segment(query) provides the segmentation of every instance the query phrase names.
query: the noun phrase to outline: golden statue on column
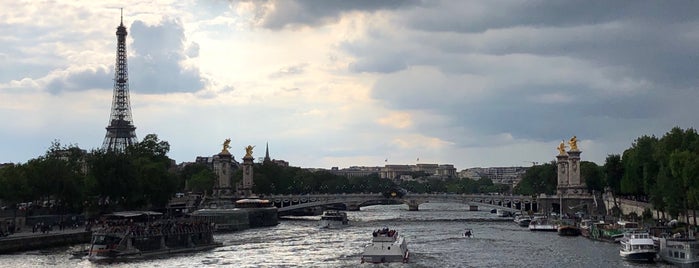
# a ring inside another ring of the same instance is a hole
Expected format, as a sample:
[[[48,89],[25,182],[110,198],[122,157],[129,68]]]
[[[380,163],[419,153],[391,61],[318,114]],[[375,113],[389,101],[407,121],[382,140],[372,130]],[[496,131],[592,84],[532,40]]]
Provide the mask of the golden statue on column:
[[[577,144],[577,140],[576,136],[574,136],[569,140],[570,150],[573,151],[579,151]]]
[[[247,145],[249,146],[245,147],[246,153],[245,157],[252,157],[253,149],[256,146]]]
[[[224,153],[229,153],[228,149],[232,147],[230,147],[230,142],[231,142],[230,138],[229,138],[225,140],[223,144],[223,148],[221,152]]]

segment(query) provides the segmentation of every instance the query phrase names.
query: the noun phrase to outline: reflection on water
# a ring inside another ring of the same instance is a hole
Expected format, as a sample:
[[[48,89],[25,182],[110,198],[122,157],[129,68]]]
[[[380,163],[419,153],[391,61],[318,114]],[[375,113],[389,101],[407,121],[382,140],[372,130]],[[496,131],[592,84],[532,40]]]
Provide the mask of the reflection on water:
[[[408,211],[405,205],[377,206],[367,207],[359,211],[349,211],[350,226],[342,229],[318,229],[319,217],[298,217],[291,220],[282,220],[278,226],[217,235],[216,239],[224,243],[222,247],[208,251],[170,256],[134,262],[101,265],[93,264],[86,260],[72,258],[71,252],[85,246],[64,247],[46,251],[36,251],[0,256],[0,264],[4,267],[93,267],[97,266],[122,267],[340,267],[368,266],[372,264],[360,264],[360,256],[363,246],[370,241],[372,230],[384,227],[396,229],[406,237],[411,255],[410,264],[393,263],[387,267],[639,267],[670,267],[664,264],[637,264],[625,262],[619,257],[618,245],[593,241],[580,237],[560,237],[555,233],[530,232],[527,228],[518,227],[514,222],[492,222],[483,220],[497,218],[488,208],[481,211],[468,211],[468,207],[460,204],[443,204],[429,203],[420,206],[421,211]],[[473,238],[463,238],[464,228],[472,228]]]

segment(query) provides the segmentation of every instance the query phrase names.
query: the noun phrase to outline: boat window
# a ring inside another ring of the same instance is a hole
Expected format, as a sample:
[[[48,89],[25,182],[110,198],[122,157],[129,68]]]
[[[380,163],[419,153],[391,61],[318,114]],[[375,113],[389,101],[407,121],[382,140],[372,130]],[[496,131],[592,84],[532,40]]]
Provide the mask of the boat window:
[[[684,259],[685,257],[685,253],[684,252],[680,252],[680,258]]]
[[[93,244],[98,245],[106,245],[118,243],[120,240],[119,238],[110,236],[98,235],[99,236],[94,236],[93,240]]]

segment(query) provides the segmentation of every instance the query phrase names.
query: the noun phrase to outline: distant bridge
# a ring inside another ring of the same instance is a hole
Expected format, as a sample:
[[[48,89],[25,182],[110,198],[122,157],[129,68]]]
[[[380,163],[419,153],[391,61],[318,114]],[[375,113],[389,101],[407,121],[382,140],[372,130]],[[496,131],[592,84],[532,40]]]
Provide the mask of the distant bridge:
[[[303,195],[273,195],[263,197],[271,201],[279,208],[279,212],[284,212],[321,206],[336,205],[340,204],[345,206],[349,210],[359,210],[360,207],[379,204],[396,203],[402,203],[408,205],[410,211],[417,211],[420,204],[429,203],[457,203],[466,204],[472,206],[482,206],[513,211],[527,210],[538,211],[538,206],[535,198],[528,196],[492,195],[443,194],[407,194],[401,197],[387,197],[381,193],[363,193],[359,194],[325,194]]]

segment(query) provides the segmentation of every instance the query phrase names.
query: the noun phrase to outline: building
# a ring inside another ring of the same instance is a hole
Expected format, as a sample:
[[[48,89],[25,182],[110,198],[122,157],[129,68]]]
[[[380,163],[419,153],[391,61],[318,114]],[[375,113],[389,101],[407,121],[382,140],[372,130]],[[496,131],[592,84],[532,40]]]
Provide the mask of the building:
[[[449,164],[417,164],[415,165],[385,165],[382,169],[381,167],[380,176],[381,178],[394,179],[398,179],[405,175],[410,175],[414,177],[417,175],[423,174],[427,177],[434,177],[443,179],[452,178],[456,178],[456,169],[453,165]]]
[[[283,160],[275,159],[271,159],[269,155],[269,148],[268,143],[266,143],[266,147],[265,156],[262,160],[263,163],[273,163],[279,166],[286,167],[290,166],[289,165],[289,162]]]
[[[468,178],[476,180],[483,178],[491,179],[493,183],[502,184],[515,185],[521,180],[527,169],[526,167],[491,167],[485,168],[477,167],[463,170],[459,173],[459,177],[464,178]]]
[[[381,168],[379,167],[368,167],[352,166],[348,168],[339,169],[338,167],[331,167],[330,173],[341,176],[344,176],[348,178],[357,177],[363,177],[379,173]]]

